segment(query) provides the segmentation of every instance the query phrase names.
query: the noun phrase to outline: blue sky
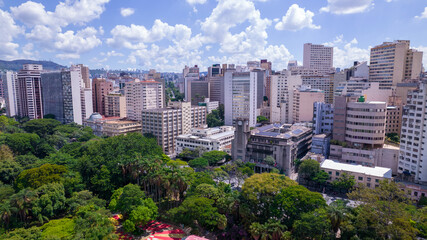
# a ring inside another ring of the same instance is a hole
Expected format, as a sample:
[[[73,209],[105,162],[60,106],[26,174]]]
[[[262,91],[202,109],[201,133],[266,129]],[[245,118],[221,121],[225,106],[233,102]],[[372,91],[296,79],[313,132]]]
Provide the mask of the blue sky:
[[[155,0],[65,0],[61,1],[45,0],[26,1],[22,0],[0,0],[0,59],[9,60],[26,58],[51,60],[62,64],[83,63],[92,68],[129,69],[147,69],[154,68],[160,71],[180,71],[186,65],[198,64],[204,70],[213,63],[230,63],[243,64],[250,60],[265,58],[273,62],[273,69],[280,70],[284,68],[289,60],[295,59],[302,63],[303,44],[307,42],[324,44],[334,47],[334,65],[341,68],[350,66],[353,61],[369,60],[369,48],[385,41],[400,39],[410,39],[412,47],[427,52],[427,0]],[[427,53],[423,61],[427,64]]]

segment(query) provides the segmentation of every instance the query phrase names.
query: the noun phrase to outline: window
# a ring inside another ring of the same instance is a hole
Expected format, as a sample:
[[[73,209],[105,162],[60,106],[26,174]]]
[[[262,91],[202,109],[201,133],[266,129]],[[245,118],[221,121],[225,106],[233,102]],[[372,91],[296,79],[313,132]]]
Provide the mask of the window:
[[[338,171],[336,172],[336,176],[339,176],[340,175]]]
[[[379,183],[379,179],[375,179],[375,182],[378,183]]]
[[[363,181],[363,177],[360,177],[359,175],[358,179],[359,181]]]
[[[367,177],[367,181],[370,182],[371,180],[371,178],[369,177]]]

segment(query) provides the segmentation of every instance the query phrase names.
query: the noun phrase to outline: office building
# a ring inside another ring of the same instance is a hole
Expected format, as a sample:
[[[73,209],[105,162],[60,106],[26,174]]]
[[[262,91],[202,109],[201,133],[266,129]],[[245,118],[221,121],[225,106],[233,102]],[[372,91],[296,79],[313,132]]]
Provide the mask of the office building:
[[[423,80],[418,89],[408,93],[407,103],[403,110],[401,133],[400,150],[398,169],[400,177],[407,180],[425,185],[427,184],[427,162],[426,158],[427,154],[427,145],[426,135],[427,126],[426,128],[427,119],[427,82]]]
[[[41,76],[41,72],[43,69],[42,65],[32,64],[24,64],[23,69],[19,71],[17,76],[18,82],[17,100],[18,116],[23,117],[28,117],[30,120],[43,118],[44,113],[43,108],[42,97]]]
[[[313,136],[312,141],[311,153],[319,154],[327,158],[329,157],[330,146],[331,134],[327,133],[327,134],[322,133],[324,134],[318,134]]]
[[[122,93],[112,91],[114,92],[111,92],[105,96],[105,116],[108,117],[112,117],[114,116],[123,118],[127,117],[126,104],[126,97]]]
[[[293,91],[296,86],[302,85],[302,81],[301,76],[295,75],[291,75],[291,72],[285,70],[277,74],[271,76],[271,82],[270,117],[270,121],[274,123],[292,123],[293,119]]]
[[[303,85],[294,89],[293,98],[293,123],[302,122],[309,122],[313,121],[313,106],[315,102],[324,102],[324,92],[320,90],[316,89],[312,89],[308,86]]]
[[[193,80],[195,81],[190,81],[189,84],[191,84],[191,98],[190,100],[192,105],[196,105],[200,102],[203,102],[205,98],[209,98],[210,88],[210,86],[209,81],[203,81],[197,80],[199,81]]]
[[[92,87],[93,107],[93,112],[97,112],[101,114],[101,115],[105,115],[105,96],[112,91],[113,91],[113,83],[106,80],[107,79],[99,78],[94,78],[92,81]]]
[[[104,122],[103,121],[102,134],[103,136],[107,136],[109,137],[121,135],[125,135],[128,133],[141,133],[142,127],[140,122],[136,121],[127,120],[121,119],[116,120],[112,119],[113,120],[108,120]]]
[[[7,71],[3,73],[2,73],[1,77],[3,82],[4,94],[5,101],[6,105],[6,115],[10,117],[12,117],[18,115],[18,108],[17,101],[19,91],[18,87],[17,76],[17,72]]]
[[[257,165],[256,172],[260,172],[265,171],[274,167],[279,169],[289,176],[295,172],[295,168],[294,159],[301,158],[311,149],[312,136],[312,132],[311,128],[301,126],[297,126],[276,124],[269,125],[253,129],[250,134],[245,151],[245,157],[241,160],[258,164]],[[263,161],[269,156],[276,160],[273,166],[267,164]],[[236,134],[235,139],[240,137]]]
[[[304,44],[303,63],[304,68],[309,69],[317,69],[319,74],[322,74],[334,72],[333,63],[333,47],[326,47],[323,45],[309,43]]]
[[[320,102],[315,102],[313,105],[313,118],[314,134],[318,135],[319,134],[323,134],[332,133],[334,117],[334,105],[332,104],[327,104],[322,101]]]
[[[309,75],[301,76],[303,85],[310,85],[312,89],[318,89],[323,91],[325,95],[324,96],[324,102],[332,104],[334,100],[333,101],[334,93],[333,91],[334,87],[334,74],[328,74],[324,75]]]
[[[380,181],[387,180],[392,180],[392,170],[389,168],[374,166],[376,167],[370,167],[359,165],[353,164],[341,163],[337,161],[326,159],[321,163],[320,168],[329,174],[330,178],[328,179],[328,183],[340,178],[343,173],[354,176],[356,184],[361,184],[373,189],[379,186]]]
[[[396,95],[393,95],[389,97],[389,101],[387,106],[386,125],[386,134],[395,133],[399,135],[400,137],[401,131],[402,114],[403,110],[403,102],[401,97]]]
[[[211,110],[215,110],[219,108],[219,102],[217,101],[210,101],[210,98],[205,98],[203,102],[199,102],[198,105],[199,106],[205,106],[207,110],[207,114],[209,114],[213,111]]]
[[[191,128],[197,128],[205,126],[206,122],[206,107],[202,106],[191,106],[191,102],[172,102],[167,108],[147,109],[142,109],[142,133],[144,134],[149,133],[154,135],[157,139],[159,145],[162,146],[164,153],[170,155],[174,155],[176,147],[176,140],[179,135],[191,133]]]
[[[86,88],[91,88],[90,75],[89,69],[88,67],[83,65],[84,64],[78,64],[76,65],[71,65],[71,69],[79,68],[78,69],[80,70],[82,79],[83,79],[84,85],[81,87]]]
[[[365,96],[366,101],[375,101],[388,102],[389,98],[393,93],[393,89],[384,89],[380,88],[380,82],[371,82],[366,79],[356,78],[351,77],[349,81],[338,83],[338,87],[335,91],[334,96]]]
[[[183,77],[185,99],[187,101],[191,101],[192,98],[191,93],[191,82],[194,81],[198,81],[200,78],[199,69],[197,65],[193,66],[195,67],[191,67],[185,66],[185,68],[183,70]]]
[[[403,82],[404,79],[414,79],[420,76],[422,69],[422,59],[423,53],[412,49],[410,49],[410,41],[406,40],[398,40],[393,42],[385,42],[382,44],[371,48],[370,59],[369,81],[380,83],[380,88],[391,88],[399,83]]]
[[[238,119],[247,119],[249,122],[249,126],[252,127],[256,125],[257,109],[258,73],[256,72],[231,72],[227,71],[225,74],[224,97],[226,102],[225,106],[225,125],[233,126],[237,118]]]
[[[215,150],[220,151],[230,152],[232,142],[234,138],[234,127],[228,126],[221,126],[223,127],[207,128],[192,128],[190,133],[188,134],[179,135],[177,138],[176,149],[176,154],[180,153],[185,149],[194,150],[199,149],[203,152],[211,151]]]
[[[155,109],[163,107],[163,91],[161,83],[153,80],[141,81],[137,79],[135,81],[127,83],[125,87],[126,106],[127,118],[131,120],[141,121],[141,111],[147,109]]]
[[[92,98],[91,94],[85,94],[84,87],[85,83],[81,76],[80,70],[72,69],[64,70],[57,72],[43,73],[41,76],[41,80],[43,92],[43,98],[44,114],[53,114],[57,120],[65,124],[71,123],[73,122],[82,125],[83,121],[86,117],[86,112],[82,112],[86,105],[91,106]]]

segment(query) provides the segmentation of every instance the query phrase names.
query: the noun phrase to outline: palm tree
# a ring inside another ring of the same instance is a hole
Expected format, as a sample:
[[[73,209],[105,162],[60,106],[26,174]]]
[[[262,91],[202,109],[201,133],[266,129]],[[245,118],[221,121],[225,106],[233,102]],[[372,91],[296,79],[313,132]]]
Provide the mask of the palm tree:
[[[9,201],[7,201],[0,204],[0,217],[3,227],[3,228],[8,229],[8,228],[10,221],[11,216],[16,210],[16,208],[11,205]]]
[[[27,217],[30,211],[31,207],[31,202],[37,198],[37,194],[33,191],[28,189],[24,189],[12,196],[10,201],[12,206],[16,208],[18,212],[18,214],[22,222],[26,223]]]
[[[346,202],[341,200],[338,200],[329,205],[327,209],[327,213],[328,217],[330,220],[332,225],[333,231],[337,234],[339,229],[340,229],[341,224],[347,219],[348,215],[348,207],[346,206]]]

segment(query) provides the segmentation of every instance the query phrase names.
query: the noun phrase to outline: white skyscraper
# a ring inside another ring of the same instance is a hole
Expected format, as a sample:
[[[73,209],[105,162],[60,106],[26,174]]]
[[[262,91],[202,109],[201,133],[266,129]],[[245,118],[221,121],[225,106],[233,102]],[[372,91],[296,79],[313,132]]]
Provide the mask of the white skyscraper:
[[[408,93],[407,104],[404,108],[402,120],[400,150],[398,168],[398,172],[401,176],[417,183],[427,184],[427,142],[425,138],[427,135],[426,131],[427,115],[426,113],[427,109],[427,81],[424,80],[420,85],[419,89]]]
[[[141,121],[142,110],[149,109],[155,109],[163,107],[163,92],[161,83],[153,80],[147,81],[141,81],[137,79],[136,81],[126,83],[125,89],[126,103],[126,107],[127,115],[128,119],[137,121]]]
[[[18,88],[17,81],[17,72],[8,71],[4,73],[3,73],[1,77],[3,81],[3,85],[5,97],[6,105],[6,112],[7,116],[11,117],[17,115],[18,110],[17,101]]]
[[[249,126],[252,127],[256,125],[257,109],[257,98],[258,72],[226,72],[225,75],[224,89],[225,109],[225,125],[233,126],[235,119],[247,119],[249,122]]]
[[[321,74],[334,72],[333,65],[333,47],[326,47],[323,45],[308,43],[304,44],[303,63],[304,68],[318,70],[318,73]]]

